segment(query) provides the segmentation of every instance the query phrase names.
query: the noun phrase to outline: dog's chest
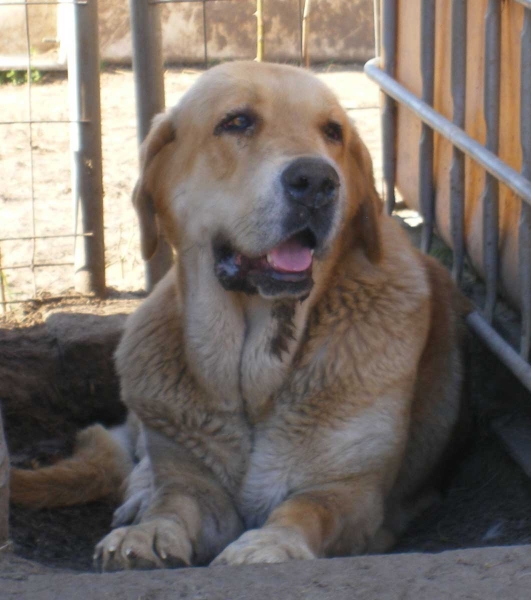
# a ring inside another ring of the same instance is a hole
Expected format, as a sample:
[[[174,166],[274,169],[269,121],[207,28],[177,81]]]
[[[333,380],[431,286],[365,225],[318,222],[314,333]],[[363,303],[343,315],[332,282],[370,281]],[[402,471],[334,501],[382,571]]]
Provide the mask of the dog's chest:
[[[246,332],[243,344],[239,371],[241,395],[249,418],[253,423],[260,421],[268,411],[272,397],[285,380],[292,366],[292,360],[303,332],[308,308],[294,301],[265,302],[259,297],[252,299],[248,308],[246,318]]]

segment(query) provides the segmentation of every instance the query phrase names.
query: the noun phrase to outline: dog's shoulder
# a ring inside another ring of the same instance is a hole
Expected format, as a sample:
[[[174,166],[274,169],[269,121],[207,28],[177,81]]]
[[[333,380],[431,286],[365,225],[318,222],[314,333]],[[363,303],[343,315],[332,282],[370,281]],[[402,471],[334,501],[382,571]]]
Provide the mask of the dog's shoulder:
[[[173,402],[173,394],[169,391],[180,381],[185,382],[190,376],[186,367],[186,363],[182,323],[182,313],[177,286],[175,269],[172,269],[157,285],[151,294],[132,315],[128,318],[123,336],[115,354],[117,370],[121,380],[123,401],[134,410],[138,410],[137,402],[155,399],[163,401],[166,397]]]
[[[150,359],[153,352],[160,356],[169,343],[173,343],[182,337],[182,329],[180,319],[180,310],[177,289],[175,272],[173,268],[157,285],[149,296],[127,320],[124,332],[116,353],[116,361],[119,374],[123,377],[128,369],[142,370]]]
[[[371,262],[361,250],[355,249],[343,254],[330,278],[326,289],[310,313],[306,336],[297,360],[297,368],[302,371],[295,379],[303,382],[301,390],[334,390],[339,386],[351,397],[377,398],[402,381],[409,386],[427,340],[431,317],[431,288],[428,270],[421,256],[412,246],[398,224],[388,217],[382,217],[383,254],[379,262]]]

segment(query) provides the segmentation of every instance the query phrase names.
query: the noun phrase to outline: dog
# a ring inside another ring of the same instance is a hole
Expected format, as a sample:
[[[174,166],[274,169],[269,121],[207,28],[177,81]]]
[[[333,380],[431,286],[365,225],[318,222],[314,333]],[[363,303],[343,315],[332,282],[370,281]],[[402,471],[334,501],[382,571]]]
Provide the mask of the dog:
[[[128,321],[115,358],[124,402],[130,411],[127,424],[110,432],[96,425],[81,433],[73,457],[37,472],[12,470],[12,500],[27,504],[68,504],[112,494],[121,499],[112,530],[96,547],[95,558],[104,570],[272,562],[385,551],[392,546],[418,511],[427,506],[459,420],[463,374],[463,317],[468,309],[444,267],[414,249],[396,220],[384,214],[376,191],[369,152],[333,93],[310,72],[292,66],[233,61],[205,72],[176,106],[156,118],[141,150],[141,173],[132,198],[139,217],[143,258],[147,260],[156,252],[158,237],[163,234],[175,250],[175,265]]]

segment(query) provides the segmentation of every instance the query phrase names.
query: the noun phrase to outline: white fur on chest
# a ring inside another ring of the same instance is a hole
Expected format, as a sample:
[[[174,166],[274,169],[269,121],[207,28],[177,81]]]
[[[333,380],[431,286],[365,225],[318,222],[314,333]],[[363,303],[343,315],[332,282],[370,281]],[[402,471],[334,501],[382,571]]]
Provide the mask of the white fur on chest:
[[[188,363],[194,374],[213,399],[233,407],[240,402],[239,367],[241,354],[245,333],[245,323],[242,311],[233,295],[226,292],[218,282],[213,271],[210,251],[205,249],[185,265],[186,287],[184,294],[185,311],[186,317],[184,321],[187,357]]]
[[[188,362],[198,379],[213,398],[222,400],[226,404],[244,403],[247,411],[251,418],[260,413],[265,403],[284,381],[301,337],[309,308],[309,302],[293,303],[293,314],[288,325],[290,336],[284,336],[282,352],[273,352],[274,340],[283,333],[279,329],[287,323],[280,324],[279,317],[275,316],[275,301],[267,300],[259,296],[247,296],[225,292],[214,275],[210,253],[205,249],[185,265],[186,289],[184,293],[185,311],[185,333]]]
[[[260,413],[263,406],[278,389],[285,379],[291,366],[294,354],[299,344],[308,312],[308,302],[302,303],[296,302],[293,306],[293,316],[275,316],[275,304],[256,295],[250,298],[246,308],[246,333],[241,362],[241,392],[251,418],[254,413]],[[275,352],[275,343],[281,338],[282,351]],[[289,335],[285,335],[281,329],[289,330]],[[281,321],[282,319],[290,320],[289,324]]]

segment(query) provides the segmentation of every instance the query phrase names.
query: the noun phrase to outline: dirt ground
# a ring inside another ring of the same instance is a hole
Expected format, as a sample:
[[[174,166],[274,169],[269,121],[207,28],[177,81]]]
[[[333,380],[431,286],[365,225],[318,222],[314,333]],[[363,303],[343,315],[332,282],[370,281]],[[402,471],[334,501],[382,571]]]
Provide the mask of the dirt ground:
[[[69,144],[69,125],[65,123],[41,123],[32,125],[31,134],[27,124],[0,124],[2,140],[0,151],[0,238],[32,236],[34,218],[36,235],[61,235],[73,233],[74,214],[71,195]],[[134,84],[132,71],[118,69],[101,73],[101,88],[106,264],[107,285],[121,291],[139,290],[143,285],[143,264],[140,257],[137,224],[130,198],[137,174],[137,153]],[[360,67],[351,65],[320,68],[317,75],[335,91],[358,126],[373,155],[378,174],[381,166],[378,94],[376,86],[366,78]],[[66,79],[45,79],[45,83],[31,85],[31,114],[28,105],[28,86],[0,86],[0,121],[68,121],[68,92]],[[68,265],[35,269],[36,292],[57,296],[72,286],[73,267]],[[72,263],[74,238],[37,240],[35,247],[35,263]],[[26,268],[4,270],[7,301],[14,301],[34,297],[33,272]],[[165,72],[166,106],[174,105],[184,92],[200,75],[202,71],[173,69]],[[0,243],[0,266],[9,267],[31,264],[33,250],[32,241],[17,241]],[[32,160],[29,152],[30,140],[33,151]],[[31,176],[31,159],[33,163],[33,183]],[[31,201],[32,186],[35,200]]]
[[[176,571],[126,572],[97,575],[59,572],[29,564],[21,559],[0,556],[0,593],[3,600],[136,600],[253,600],[267,598],[282,600],[515,600],[529,599],[529,584],[531,572],[531,546],[516,548],[493,548],[465,551],[446,552],[437,555],[415,554],[294,562],[277,565],[256,565],[240,567],[215,567],[204,569],[184,569]]]

